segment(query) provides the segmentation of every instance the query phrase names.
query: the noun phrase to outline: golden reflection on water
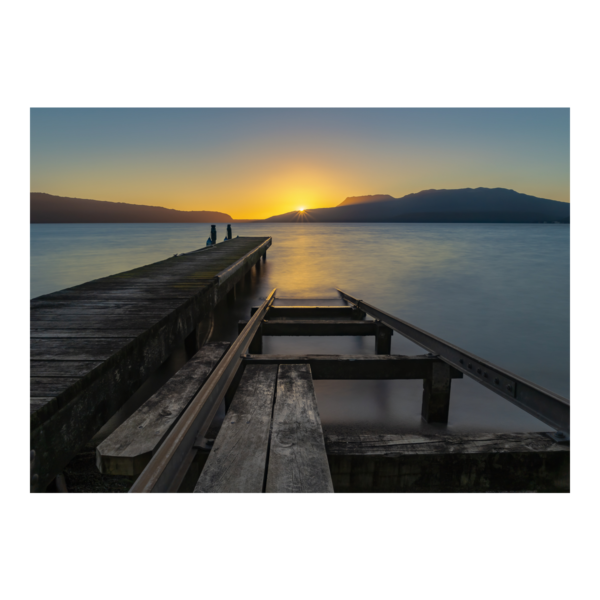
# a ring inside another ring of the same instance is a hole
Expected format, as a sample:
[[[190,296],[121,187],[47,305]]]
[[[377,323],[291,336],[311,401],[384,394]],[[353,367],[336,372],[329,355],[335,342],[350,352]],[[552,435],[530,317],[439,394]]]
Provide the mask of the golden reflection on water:
[[[280,298],[336,298],[336,286],[422,328],[564,396],[569,397],[569,227],[548,225],[470,224],[326,224],[305,222],[290,224],[265,223],[233,224],[233,236],[273,236],[273,245],[251,291],[254,303],[276,286]],[[31,298],[146,264],[205,246],[211,224],[124,224],[120,225],[31,225]],[[394,353],[411,352],[396,334],[392,339]],[[217,225],[218,237],[225,233],[225,225]],[[311,218],[309,208],[297,218]]]

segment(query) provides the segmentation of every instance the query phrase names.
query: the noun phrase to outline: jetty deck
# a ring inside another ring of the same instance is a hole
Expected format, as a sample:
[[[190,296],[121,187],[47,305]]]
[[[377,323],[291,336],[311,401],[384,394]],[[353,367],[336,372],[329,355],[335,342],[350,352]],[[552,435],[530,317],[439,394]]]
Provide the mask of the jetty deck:
[[[42,491],[82,447],[183,342],[192,354],[204,345],[210,333],[213,309],[222,299],[235,296],[235,286],[264,255],[271,244],[271,237],[239,237],[232,240],[128,271],[99,279],[31,300],[30,406],[31,410],[32,491]]]

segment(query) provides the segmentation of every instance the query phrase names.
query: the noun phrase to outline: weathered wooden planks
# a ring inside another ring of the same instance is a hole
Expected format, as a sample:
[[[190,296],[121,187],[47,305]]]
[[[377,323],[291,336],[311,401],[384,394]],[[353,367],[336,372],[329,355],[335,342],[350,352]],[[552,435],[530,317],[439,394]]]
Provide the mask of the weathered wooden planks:
[[[38,320],[34,318],[30,321],[30,331],[36,331],[38,334],[43,331],[63,330],[98,330],[98,338],[103,330],[113,330],[141,329],[145,331],[151,327],[158,324],[162,321],[161,317],[142,315],[133,315],[129,317],[114,316],[72,315],[68,317],[57,315],[56,318],[48,320]]]
[[[243,357],[248,364],[309,364],[313,379],[339,379],[343,380],[352,379],[424,379],[430,376],[432,364],[442,363],[439,359],[425,355],[413,356],[387,355],[383,356],[373,355],[272,355],[248,354]],[[455,378],[463,378],[462,373],[450,367],[450,377]]]
[[[238,492],[261,493],[264,486],[272,410],[278,369],[277,365],[251,365],[246,367],[233,401],[196,486],[194,491],[199,493],[218,492]]]
[[[123,338],[132,339],[144,333],[146,329],[126,329],[108,330],[104,328],[94,329],[74,329],[70,328],[64,329],[59,328],[55,329],[46,328],[44,329],[30,329],[30,339],[43,338],[84,338],[97,339],[101,335],[104,339],[111,338]]]
[[[42,361],[32,360],[30,363],[30,373],[31,377],[76,377],[81,378],[97,367],[103,364],[103,361]]]
[[[346,435],[326,435],[325,441],[335,492],[487,492],[517,491],[562,492],[569,491],[569,445],[557,444],[544,433],[491,433],[463,435],[368,435],[364,434]]]
[[[75,384],[79,381],[79,377],[30,377],[30,393],[31,397],[53,397],[63,392],[67,388]]]
[[[214,306],[264,253],[271,243],[271,238],[238,238],[205,252],[176,257],[31,300],[31,353],[32,377],[57,377],[50,389],[57,392],[61,380],[66,386],[61,392],[49,397],[31,396],[31,443],[38,456],[37,484],[31,490],[41,490],[78,450],[142,384],[150,374],[164,362],[177,346],[193,334],[201,344],[206,333],[201,327],[210,320]],[[230,271],[222,287],[216,277],[225,270]],[[64,364],[72,362],[77,375]],[[80,380],[73,383],[71,376],[80,376]],[[235,262],[240,268],[229,270]]]
[[[157,448],[210,375],[229,347],[230,343],[212,343],[206,345],[130,417],[96,448],[98,470],[105,474],[135,476],[140,474]]]
[[[278,370],[277,388],[266,487],[266,493],[314,492],[312,493],[333,492],[333,486],[326,455],[322,429],[309,364],[281,365]]]
[[[32,360],[55,360],[59,361],[70,360],[80,361],[85,360],[94,361],[105,360],[123,348],[135,338],[102,338],[100,330],[98,337],[93,339],[53,338],[36,338],[32,339],[30,354]]]

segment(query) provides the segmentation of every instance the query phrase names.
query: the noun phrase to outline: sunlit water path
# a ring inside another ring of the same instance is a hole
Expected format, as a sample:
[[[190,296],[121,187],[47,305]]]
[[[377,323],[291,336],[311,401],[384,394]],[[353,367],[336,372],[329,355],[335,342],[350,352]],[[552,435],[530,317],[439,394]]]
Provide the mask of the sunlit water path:
[[[294,298],[335,298],[334,286],[341,288],[444,339],[562,395],[569,398],[569,227],[560,225],[490,224],[233,224],[234,235],[271,235],[274,241],[268,259],[253,287],[241,298],[235,319],[275,286],[279,296]],[[205,224],[79,224],[75,225],[31,225],[31,298],[162,259],[203,246],[211,228]],[[432,430],[420,420],[421,382],[340,382],[315,381],[323,426],[370,427],[395,431]],[[545,430],[545,426],[466,378],[453,383],[449,431]],[[370,338],[265,338],[265,352],[374,353],[374,341]],[[391,349],[394,354],[412,354],[425,352],[395,333]],[[232,336],[235,329],[233,319],[230,327],[221,328],[221,335]],[[225,225],[218,225],[219,241],[225,236]]]

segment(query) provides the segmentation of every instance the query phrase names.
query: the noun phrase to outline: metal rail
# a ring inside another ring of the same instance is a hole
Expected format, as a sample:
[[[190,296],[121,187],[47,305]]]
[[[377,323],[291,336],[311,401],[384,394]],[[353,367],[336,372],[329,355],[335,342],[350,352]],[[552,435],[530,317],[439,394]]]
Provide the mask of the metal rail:
[[[164,492],[172,491],[182,476],[182,469],[187,463],[197,438],[205,434],[211,423],[213,418],[242,362],[242,355],[248,352],[249,346],[265,315],[275,298],[275,288],[266,299],[250,320],[186,410],[129,491],[133,493]]]
[[[565,438],[570,430],[570,404],[568,400],[527,380],[501,368],[381,310],[338,289],[340,296],[373,318],[378,320],[423,348],[436,355],[442,360],[550,426],[565,433],[560,437]]]

